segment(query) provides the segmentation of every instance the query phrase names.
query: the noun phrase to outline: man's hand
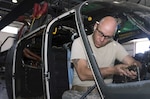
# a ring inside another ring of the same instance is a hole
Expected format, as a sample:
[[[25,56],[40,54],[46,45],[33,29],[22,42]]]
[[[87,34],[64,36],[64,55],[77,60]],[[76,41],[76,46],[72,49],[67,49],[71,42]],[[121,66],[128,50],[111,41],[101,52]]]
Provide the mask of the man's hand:
[[[117,74],[123,76],[124,75],[133,79],[135,79],[137,76],[137,72],[133,70],[129,70],[128,67],[130,66],[123,64],[119,64],[115,66],[114,65],[115,70],[115,74]]]

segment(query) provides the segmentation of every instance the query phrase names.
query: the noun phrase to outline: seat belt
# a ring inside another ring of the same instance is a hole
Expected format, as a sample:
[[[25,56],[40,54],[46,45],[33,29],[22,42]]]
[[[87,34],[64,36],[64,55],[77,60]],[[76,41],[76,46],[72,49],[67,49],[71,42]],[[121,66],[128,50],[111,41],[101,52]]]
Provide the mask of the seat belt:
[[[74,73],[70,59],[71,55],[71,52],[69,48],[70,43],[66,43],[68,44],[64,44],[64,47],[67,51],[67,65],[68,71],[69,85],[70,90],[72,87],[73,77],[73,73]]]

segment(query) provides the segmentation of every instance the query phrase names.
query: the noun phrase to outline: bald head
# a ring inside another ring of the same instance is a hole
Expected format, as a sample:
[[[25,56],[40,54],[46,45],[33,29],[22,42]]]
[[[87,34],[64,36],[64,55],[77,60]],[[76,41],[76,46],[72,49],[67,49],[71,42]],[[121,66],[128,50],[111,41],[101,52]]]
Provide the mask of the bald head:
[[[106,17],[104,17],[103,19],[100,20],[99,25],[98,27],[100,28],[100,30],[104,31],[104,33],[106,33],[107,35],[111,35],[112,34],[113,35],[116,31],[117,30],[117,22],[115,18],[110,16],[106,16]],[[105,32],[106,31],[106,32]],[[108,33],[108,34],[107,33]]]
[[[93,37],[93,41],[96,47],[99,48],[103,46],[104,46],[110,42],[111,42],[111,41],[113,38],[117,28],[117,23],[116,19],[110,16],[106,16],[108,17],[105,17],[98,22],[96,22],[96,24],[94,26]]]

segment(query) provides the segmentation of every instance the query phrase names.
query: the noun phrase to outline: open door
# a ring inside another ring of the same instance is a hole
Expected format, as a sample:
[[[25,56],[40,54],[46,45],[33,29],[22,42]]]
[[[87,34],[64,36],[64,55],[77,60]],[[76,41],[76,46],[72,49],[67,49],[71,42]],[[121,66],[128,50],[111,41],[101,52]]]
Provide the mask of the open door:
[[[42,44],[43,33],[45,28],[45,26],[42,26],[20,39],[17,43],[15,47],[13,59],[12,77],[13,99],[34,99],[38,98],[39,99],[43,99],[44,95],[43,82],[43,77],[42,73],[43,69],[41,54]]]
[[[44,41],[45,42],[43,51],[44,51],[43,55],[45,70],[45,86],[47,99],[61,99],[63,92],[70,89],[69,88],[71,87],[72,76],[74,75],[70,75],[73,71],[69,58],[70,56],[70,50],[72,42],[75,38],[77,34],[77,30],[75,18],[75,14],[74,10],[71,11],[66,13],[53,20],[53,21],[48,24]]]

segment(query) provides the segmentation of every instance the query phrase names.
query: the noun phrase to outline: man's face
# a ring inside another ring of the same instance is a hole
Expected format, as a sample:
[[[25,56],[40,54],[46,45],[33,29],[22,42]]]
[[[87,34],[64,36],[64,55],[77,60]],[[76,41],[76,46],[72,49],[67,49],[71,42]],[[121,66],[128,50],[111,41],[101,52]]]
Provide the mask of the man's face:
[[[97,22],[95,26],[96,26],[96,27],[94,31],[93,38],[94,43],[97,48],[103,47],[104,46],[113,40],[114,33],[114,29],[111,28],[113,27],[104,26],[100,26]]]

